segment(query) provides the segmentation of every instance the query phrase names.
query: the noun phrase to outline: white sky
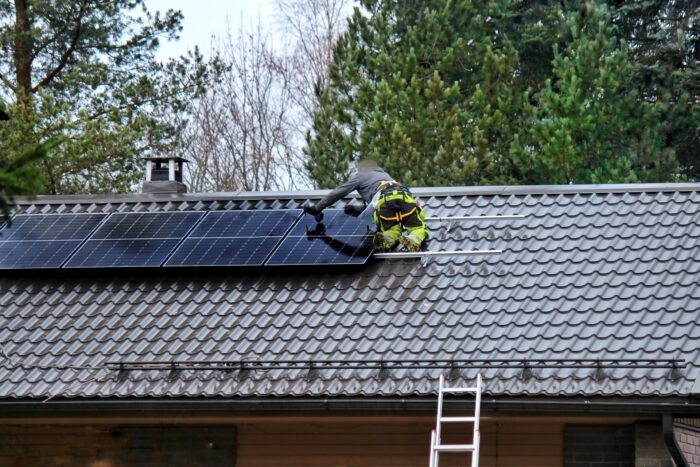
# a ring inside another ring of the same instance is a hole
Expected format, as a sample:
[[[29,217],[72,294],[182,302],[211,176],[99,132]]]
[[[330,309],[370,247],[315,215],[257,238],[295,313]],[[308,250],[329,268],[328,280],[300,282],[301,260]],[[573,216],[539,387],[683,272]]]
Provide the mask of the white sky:
[[[164,12],[170,9],[180,10],[184,14],[183,25],[183,30],[180,35],[180,40],[176,42],[162,42],[157,55],[160,60],[178,56],[197,45],[207,57],[212,35],[223,35],[227,29],[227,22],[229,20],[233,31],[237,31],[240,26],[248,27],[256,23],[259,18],[265,30],[271,34],[279,33],[279,28],[276,16],[275,0],[146,0],[146,5],[151,12],[159,11]]]

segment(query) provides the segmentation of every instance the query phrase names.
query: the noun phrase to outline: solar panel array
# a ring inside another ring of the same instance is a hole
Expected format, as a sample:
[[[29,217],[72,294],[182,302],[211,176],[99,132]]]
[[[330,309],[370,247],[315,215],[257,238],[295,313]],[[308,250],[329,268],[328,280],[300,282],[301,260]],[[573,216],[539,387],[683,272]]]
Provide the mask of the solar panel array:
[[[348,215],[339,210],[326,210],[324,222],[320,225],[310,216],[298,210],[270,210],[204,211],[142,213],[17,215],[10,226],[0,229],[0,269],[34,269],[57,268],[79,269],[96,268],[210,267],[323,265],[340,264],[365,264],[372,252],[372,223]]]

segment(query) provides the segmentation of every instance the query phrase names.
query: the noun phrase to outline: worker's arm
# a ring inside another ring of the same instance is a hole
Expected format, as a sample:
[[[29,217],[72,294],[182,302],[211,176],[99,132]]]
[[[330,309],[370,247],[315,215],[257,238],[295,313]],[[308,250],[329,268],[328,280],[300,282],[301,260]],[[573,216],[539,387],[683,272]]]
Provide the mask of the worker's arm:
[[[316,210],[319,212],[355,190],[361,184],[361,176],[359,172],[343,184],[337,187],[322,199],[315,205]]]

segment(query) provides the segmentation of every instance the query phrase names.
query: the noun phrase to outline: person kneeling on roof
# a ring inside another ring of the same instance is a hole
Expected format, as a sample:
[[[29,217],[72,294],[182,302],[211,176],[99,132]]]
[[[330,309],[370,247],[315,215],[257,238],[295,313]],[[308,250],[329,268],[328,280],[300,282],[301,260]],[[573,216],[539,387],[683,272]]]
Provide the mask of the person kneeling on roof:
[[[408,251],[417,252],[428,235],[428,231],[424,221],[425,213],[419,204],[413,197],[409,189],[397,182],[372,160],[366,160],[358,162],[358,171],[354,176],[334,190],[313,206],[306,207],[305,212],[317,217],[324,209],[355,190],[359,193],[365,203],[372,211],[373,218],[377,228],[374,240],[375,249],[382,251],[390,250],[400,242]],[[356,210],[349,204],[345,211],[350,213]],[[403,228],[407,234],[403,237]]]

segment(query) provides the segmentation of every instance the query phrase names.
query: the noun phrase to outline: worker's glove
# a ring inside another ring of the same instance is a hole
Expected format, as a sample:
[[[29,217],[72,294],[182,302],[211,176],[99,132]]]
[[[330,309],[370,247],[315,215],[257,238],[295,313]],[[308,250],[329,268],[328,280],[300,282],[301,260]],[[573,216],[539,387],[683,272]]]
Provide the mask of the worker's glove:
[[[349,215],[354,217],[358,217],[364,210],[363,207],[357,205],[351,204],[346,204],[344,208],[344,212]]]
[[[324,236],[326,232],[325,225],[322,223],[317,223],[317,224],[314,229],[310,230],[309,231],[308,229],[306,233],[307,237],[315,237]]]
[[[323,214],[321,210],[317,209],[318,208],[314,205],[310,205],[312,206],[308,206],[304,207],[304,212],[314,217],[317,223],[318,223],[322,222],[323,218]]]

